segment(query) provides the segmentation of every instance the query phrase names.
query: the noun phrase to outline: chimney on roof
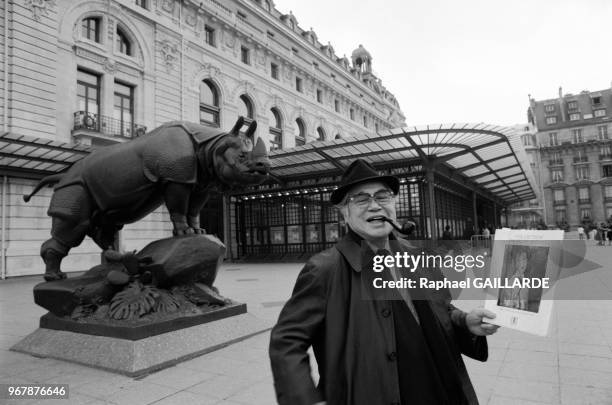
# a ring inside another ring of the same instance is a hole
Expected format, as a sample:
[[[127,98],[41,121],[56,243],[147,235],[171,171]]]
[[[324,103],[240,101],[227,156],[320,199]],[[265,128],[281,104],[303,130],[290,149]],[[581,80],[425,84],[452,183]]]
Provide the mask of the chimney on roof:
[[[561,121],[564,122],[566,121],[566,114],[565,107],[562,97],[563,99],[563,95],[562,88],[560,85],[559,90],[559,105],[560,109]]]

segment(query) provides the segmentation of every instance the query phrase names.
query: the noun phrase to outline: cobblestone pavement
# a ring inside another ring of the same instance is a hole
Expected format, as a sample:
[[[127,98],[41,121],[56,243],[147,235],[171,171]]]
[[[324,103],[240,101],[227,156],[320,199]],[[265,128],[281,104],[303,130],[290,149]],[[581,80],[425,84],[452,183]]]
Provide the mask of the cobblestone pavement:
[[[135,379],[52,359],[43,359],[9,351],[10,347],[37,328],[39,318],[45,312],[32,301],[32,288],[42,277],[25,277],[0,281],[0,383],[64,383],[70,386],[70,400],[30,400],[10,401],[19,404],[41,403],[84,404],[175,404],[274,405],[275,401],[267,352],[269,333],[264,333],[241,342],[141,378]],[[466,365],[482,404],[496,405],[515,404],[592,404],[611,405],[612,399],[612,247],[592,246],[590,240],[586,258],[604,266],[592,272],[580,282],[581,288],[596,288],[608,294],[608,300],[556,301],[549,337],[538,337],[502,328],[497,334],[489,338],[490,356],[486,364],[466,359]],[[224,295],[247,304],[250,312],[263,319],[275,320],[284,302],[290,295],[300,264],[252,264],[230,263],[223,265],[216,284]],[[456,306],[468,309],[479,303],[459,301]]]

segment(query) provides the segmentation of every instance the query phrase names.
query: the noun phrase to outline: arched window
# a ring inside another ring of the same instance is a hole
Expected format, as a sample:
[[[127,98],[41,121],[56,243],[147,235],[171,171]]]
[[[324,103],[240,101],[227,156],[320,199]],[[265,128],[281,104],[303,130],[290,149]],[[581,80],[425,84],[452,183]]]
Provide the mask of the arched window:
[[[200,98],[200,123],[206,125],[219,126],[219,115],[220,113],[218,92],[213,83],[208,80],[203,80],[200,84],[199,94]]]
[[[117,40],[117,50],[121,53],[127,55],[132,55],[131,43],[130,42],[126,34],[118,26],[116,34]]]
[[[97,17],[91,17],[83,19],[82,24],[82,37],[98,43],[102,42],[101,41],[101,34],[100,36],[101,28],[101,18]]]
[[[296,135],[295,142],[296,146],[300,146],[305,144],[306,142],[306,130],[305,125],[302,119],[301,118],[297,118],[295,124],[296,122]]]
[[[271,4],[269,0],[265,0],[265,7],[268,12],[271,12]]]
[[[282,149],[282,122],[280,112],[275,108],[270,109],[269,120],[270,125],[269,129],[270,137],[270,150]]]
[[[248,96],[243,94],[240,97],[241,102],[238,103],[238,115],[249,119],[253,119],[254,116],[253,111],[253,105],[251,101]]]
[[[322,141],[326,140],[325,139],[325,132],[323,128],[322,127],[318,127],[317,130],[317,140]]]
[[[367,116],[364,113],[363,120],[363,126],[367,128],[368,126]]]

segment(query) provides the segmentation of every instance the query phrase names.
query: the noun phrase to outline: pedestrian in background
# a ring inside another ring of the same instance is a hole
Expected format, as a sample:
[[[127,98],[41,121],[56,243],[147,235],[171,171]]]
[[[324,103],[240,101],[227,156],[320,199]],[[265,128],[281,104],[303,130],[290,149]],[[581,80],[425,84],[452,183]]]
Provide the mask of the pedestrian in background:
[[[598,246],[605,246],[606,233],[607,229],[604,223],[600,222],[597,228]]]

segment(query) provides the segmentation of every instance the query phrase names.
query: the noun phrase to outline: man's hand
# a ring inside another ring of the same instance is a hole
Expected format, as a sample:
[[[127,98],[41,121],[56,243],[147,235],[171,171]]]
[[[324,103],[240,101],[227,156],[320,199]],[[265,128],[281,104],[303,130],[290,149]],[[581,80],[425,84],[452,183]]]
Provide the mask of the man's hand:
[[[500,326],[487,323],[485,321],[486,318],[492,319],[496,317],[494,313],[483,308],[474,309],[466,315],[466,326],[471,333],[478,336],[485,336],[494,334]]]

